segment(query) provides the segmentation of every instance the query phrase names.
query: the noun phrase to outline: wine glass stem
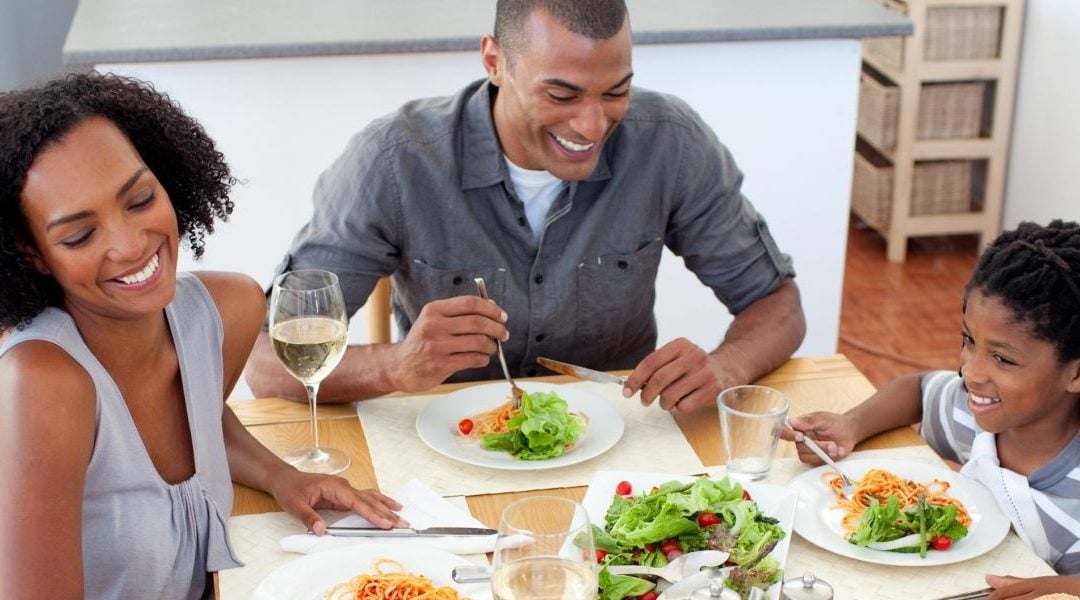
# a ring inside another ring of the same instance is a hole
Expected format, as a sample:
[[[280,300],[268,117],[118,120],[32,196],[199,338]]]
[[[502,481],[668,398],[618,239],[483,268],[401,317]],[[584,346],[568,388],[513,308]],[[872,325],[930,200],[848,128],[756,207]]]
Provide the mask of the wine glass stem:
[[[316,407],[316,401],[319,385],[318,381],[315,383],[309,383],[304,385],[308,397],[311,414],[311,422],[313,446],[317,450],[320,446]]]

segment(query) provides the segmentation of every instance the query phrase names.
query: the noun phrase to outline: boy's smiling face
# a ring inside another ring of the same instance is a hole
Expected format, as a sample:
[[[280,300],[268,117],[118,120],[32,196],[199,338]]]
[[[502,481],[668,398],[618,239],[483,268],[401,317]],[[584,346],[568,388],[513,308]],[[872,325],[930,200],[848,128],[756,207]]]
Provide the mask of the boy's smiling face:
[[[1010,429],[1042,431],[1057,424],[1068,428],[1075,418],[1080,387],[1080,358],[1061,363],[1056,348],[1051,342],[1034,336],[1028,323],[1018,320],[1015,312],[994,296],[989,296],[977,289],[968,294],[964,310],[961,358],[963,379],[969,393],[968,406],[980,428],[995,434]]]

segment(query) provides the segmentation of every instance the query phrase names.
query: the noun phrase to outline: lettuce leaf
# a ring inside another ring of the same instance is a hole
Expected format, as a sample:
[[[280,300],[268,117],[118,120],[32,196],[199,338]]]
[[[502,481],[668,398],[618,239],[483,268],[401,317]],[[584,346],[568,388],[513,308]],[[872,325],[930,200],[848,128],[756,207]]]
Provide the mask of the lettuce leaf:
[[[655,588],[655,584],[646,580],[631,576],[610,574],[606,568],[602,568],[598,576],[598,583],[601,590],[599,600],[621,600],[628,597],[635,598],[644,594]]]
[[[585,429],[585,422],[579,417],[569,413],[567,403],[554,392],[535,392],[523,394],[520,412],[507,422],[508,432],[488,434],[482,438],[481,444],[484,449],[507,452],[519,460],[543,460],[560,456],[566,447],[574,443]]]

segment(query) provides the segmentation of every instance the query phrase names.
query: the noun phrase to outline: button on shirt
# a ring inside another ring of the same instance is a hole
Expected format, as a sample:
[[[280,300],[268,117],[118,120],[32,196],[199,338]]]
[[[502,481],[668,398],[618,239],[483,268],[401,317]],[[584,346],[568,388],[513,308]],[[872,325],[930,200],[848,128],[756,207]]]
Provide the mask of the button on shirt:
[[[350,141],[344,153],[319,178],[314,193],[315,215],[299,232],[278,271],[319,267],[338,273],[350,314],[361,307],[380,277],[392,275],[394,316],[404,338],[427,302],[476,292],[472,280],[483,276],[489,296],[507,312],[510,340],[502,345],[515,376],[540,374],[535,358],[544,355],[604,370],[632,368],[656,347],[657,333],[654,315],[655,280],[663,246],[669,247],[734,314],[774,289],[784,277],[794,275],[790,258],[779,251],[762,218],[740,192],[742,175],[730,155],[696,113],[678,98],[635,88],[625,117],[606,143],[595,172],[586,180],[569,183],[551,206],[538,241],[527,226],[523,204],[516,198],[489,111],[495,88],[482,79],[450,97],[417,100],[372,123]],[[458,372],[451,381],[502,377],[497,360],[486,367]]]

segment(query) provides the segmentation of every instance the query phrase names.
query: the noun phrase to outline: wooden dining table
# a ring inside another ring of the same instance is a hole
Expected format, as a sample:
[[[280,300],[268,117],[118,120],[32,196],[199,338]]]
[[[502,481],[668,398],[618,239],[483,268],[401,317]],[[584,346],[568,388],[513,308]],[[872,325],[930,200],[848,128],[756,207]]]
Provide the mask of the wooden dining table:
[[[842,354],[816,357],[794,358],[757,382],[784,391],[791,399],[790,414],[795,415],[821,410],[841,412],[854,406],[876,391],[871,384]],[[229,402],[241,421],[258,440],[279,455],[307,444],[311,436],[310,413],[307,405],[277,398]],[[318,406],[319,435],[323,444],[344,450],[353,459],[350,467],[342,474],[356,488],[379,488],[363,429],[352,404]],[[705,466],[724,464],[725,459],[722,448],[718,412],[713,409],[675,417],[678,425]],[[496,527],[503,508],[512,501],[542,492],[530,491],[471,496],[466,499],[473,516],[490,527]],[[232,515],[240,515],[283,510],[270,495],[235,483]],[[875,436],[860,445],[859,449],[882,448],[922,444],[922,439],[912,429],[904,427]],[[542,491],[545,495],[558,495],[581,500],[586,490],[584,486]],[[430,395],[441,395],[476,383],[440,385],[430,391]],[[521,380],[561,383],[576,381],[567,376],[548,376]],[[790,444],[781,444],[777,456],[795,456],[795,447]]]
[[[791,400],[790,414],[794,416],[814,411],[844,412],[876,392],[873,386],[842,354],[794,358],[756,382],[785,392]],[[308,405],[276,398],[228,402],[241,421],[258,440],[279,455],[308,444],[311,436],[310,414]],[[341,475],[357,488],[380,488],[366,436],[354,404],[318,406],[319,435],[323,444],[344,450],[352,459],[350,467]],[[675,417],[678,427],[704,466],[711,468],[725,464],[718,414],[715,407]],[[554,495],[582,501],[587,487],[576,487],[469,495],[464,499],[470,513],[488,527],[497,528],[501,511],[514,500],[533,495]],[[901,427],[872,437],[860,444],[855,450],[892,449],[930,451],[912,427]],[[270,495],[234,483],[233,516],[280,512],[281,508]],[[433,398],[477,383],[439,385],[425,394]],[[777,458],[795,458],[794,444],[779,444]],[[577,381],[562,375],[519,380],[565,383]],[[1018,540],[1013,540],[1012,553],[1027,551]],[[990,568],[1006,573],[1008,564],[991,564]],[[1040,574],[1037,561],[1028,561],[1032,574]],[[1015,564],[1016,560],[1003,557],[998,562]],[[860,597],[841,593],[835,598]],[[617,465],[632,471],[635,465]],[[810,553],[810,548],[804,545],[804,553]],[[851,560],[856,569],[863,566]],[[875,571],[866,571],[871,578]],[[881,566],[867,565],[880,570]]]

